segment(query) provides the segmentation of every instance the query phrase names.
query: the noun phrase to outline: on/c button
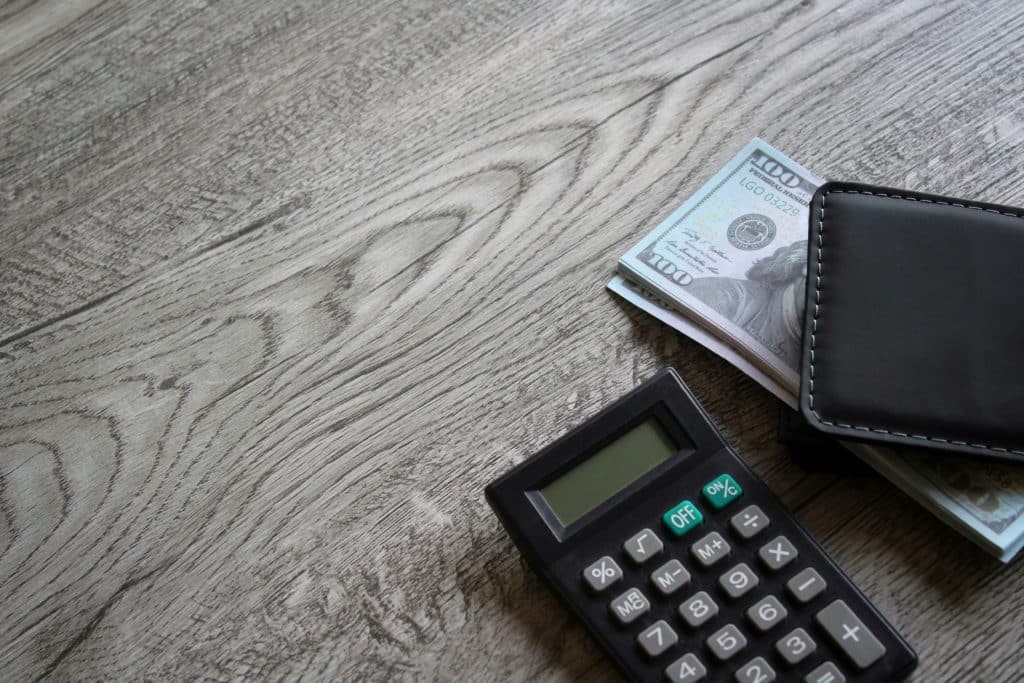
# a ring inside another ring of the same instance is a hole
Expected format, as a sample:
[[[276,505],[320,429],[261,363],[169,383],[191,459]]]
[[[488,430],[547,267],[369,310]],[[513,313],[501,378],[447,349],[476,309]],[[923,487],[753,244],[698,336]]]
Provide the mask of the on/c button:
[[[705,485],[701,491],[706,501],[715,509],[721,509],[741,496],[743,491],[737,482],[728,474],[724,473]]]
[[[703,516],[699,509],[689,500],[685,500],[664,513],[662,519],[665,526],[676,536],[682,536],[702,523]]]

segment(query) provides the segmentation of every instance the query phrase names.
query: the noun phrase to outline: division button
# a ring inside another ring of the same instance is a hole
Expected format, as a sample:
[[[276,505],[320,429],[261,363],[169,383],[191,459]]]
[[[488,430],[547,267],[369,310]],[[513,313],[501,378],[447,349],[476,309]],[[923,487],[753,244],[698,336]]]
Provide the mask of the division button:
[[[835,600],[817,614],[815,620],[828,634],[832,640],[850,659],[859,669],[865,669],[874,663],[885,654],[886,649],[842,600]]]
[[[808,602],[823,592],[827,586],[826,582],[815,569],[808,567],[797,574],[786,583],[787,590],[791,597],[803,604]]]
[[[689,627],[696,629],[716,615],[718,612],[718,606],[710,596],[704,591],[700,591],[681,604],[678,609],[679,615]]]
[[[702,487],[702,494],[706,501],[715,509],[721,509],[741,496],[743,491],[737,482],[728,474],[722,474]]]
[[[703,522],[703,516],[699,509],[689,500],[685,500],[663,514],[662,519],[665,526],[677,537],[682,536]]]
[[[666,668],[665,673],[668,680],[672,683],[694,683],[705,679],[706,673],[706,669],[697,657],[693,653],[688,653],[675,661]]]
[[[693,556],[702,566],[706,568],[725,558],[730,553],[730,546],[718,532],[711,532],[693,544],[690,549]]]
[[[737,669],[735,675],[735,681],[738,683],[772,683],[776,678],[775,672],[769,664],[761,657],[756,657]]]
[[[687,585],[690,581],[690,574],[683,566],[679,560],[673,559],[654,570],[651,575],[651,582],[659,593],[664,596],[670,595]]]
[[[744,539],[749,539],[764,529],[768,527],[770,521],[767,515],[756,505],[749,505],[735,515],[730,520],[730,525],[734,532]]]
[[[643,631],[638,636],[637,641],[642,650],[650,657],[656,657],[667,650],[678,642],[678,637],[674,630],[663,620],[659,620]]]
[[[748,619],[759,632],[766,632],[781,621],[787,616],[788,612],[774,596],[769,595],[764,598],[749,608],[746,613]]]
[[[633,536],[624,543],[623,548],[635,564],[642,564],[661,552],[663,548],[663,543],[654,532],[649,529],[645,528]]]
[[[744,648],[747,643],[746,639],[736,626],[732,624],[727,624],[707,638],[706,644],[718,660],[723,661],[728,660]]]
[[[816,645],[804,629],[798,627],[776,642],[775,648],[779,655],[791,666],[795,665],[804,659],[815,651]]]
[[[759,582],[758,578],[749,567],[746,563],[740,563],[719,577],[718,582],[721,587],[731,599],[737,599],[756,587]]]
[[[587,567],[583,573],[583,580],[593,592],[600,592],[604,590],[622,579],[622,570],[612,558],[608,556],[604,556]]]
[[[774,539],[762,547],[758,552],[759,558],[766,567],[771,570],[776,571],[782,568],[797,557],[797,550],[785,536],[779,536]]]
[[[803,680],[806,683],[845,683],[846,679],[841,673],[836,665],[831,662],[825,662],[808,673]]]
[[[650,610],[650,604],[646,597],[636,588],[632,588],[617,597],[610,603],[609,608],[612,613],[622,625],[628,625]]]

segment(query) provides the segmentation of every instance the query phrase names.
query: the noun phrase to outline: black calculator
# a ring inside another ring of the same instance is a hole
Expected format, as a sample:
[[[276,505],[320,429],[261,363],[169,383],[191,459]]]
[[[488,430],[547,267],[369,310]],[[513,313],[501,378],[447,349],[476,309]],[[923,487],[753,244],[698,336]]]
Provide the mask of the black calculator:
[[[769,683],[776,680],[818,683],[886,682],[903,680],[918,663],[915,652],[735,453],[729,447],[674,370],[666,369],[486,487],[486,498],[523,555],[630,681]]]

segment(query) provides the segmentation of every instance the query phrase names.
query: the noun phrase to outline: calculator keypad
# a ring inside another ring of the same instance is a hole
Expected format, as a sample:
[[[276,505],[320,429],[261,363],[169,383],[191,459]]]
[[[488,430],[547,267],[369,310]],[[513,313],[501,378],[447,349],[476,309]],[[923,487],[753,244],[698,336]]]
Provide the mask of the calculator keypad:
[[[785,534],[775,534],[765,541],[760,535],[772,526],[771,518],[758,505],[748,504],[718,520],[717,513],[742,497],[742,488],[730,475],[722,474],[700,489],[700,500],[710,506],[713,524],[693,501],[686,498],[665,512],[661,519],[668,536],[661,536],[650,527],[641,528],[621,544],[621,556],[604,555],[585,567],[581,578],[592,595],[629,580],[606,605],[620,629],[632,631],[637,655],[649,661],[664,661],[664,678],[675,683],[688,683],[707,679],[709,666],[726,667],[736,683],[772,683],[783,672],[782,679],[799,678],[808,683],[845,683],[843,672],[814,639],[822,635],[857,668],[865,670],[885,655],[885,648],[843,600],[810,604],[828,590],[828,583]],[[693,540],[680,538],[702,527],[704,532]],[[750,652],[752,642],[768,641],[755,652]],[[627,573],[618,564],[624,556],[629,561]],[[793,612],[807,615],[793,624]],[[665,603],[674,604],[673,613],[664,612]],[[761,584],[774,576],[766,592]]]

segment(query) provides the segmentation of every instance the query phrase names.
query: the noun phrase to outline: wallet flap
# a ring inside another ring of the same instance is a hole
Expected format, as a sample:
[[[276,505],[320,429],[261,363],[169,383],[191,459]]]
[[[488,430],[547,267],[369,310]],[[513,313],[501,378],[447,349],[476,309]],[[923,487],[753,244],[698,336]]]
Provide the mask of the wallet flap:
[[[811,425],[835,436],[1002,458],[1024,459],[1024,370],[1024,213],[1019,209],[859,184],[830,182],[819,188],[812,201],[809,224],[808,278],[801,380],[801,411]]]

